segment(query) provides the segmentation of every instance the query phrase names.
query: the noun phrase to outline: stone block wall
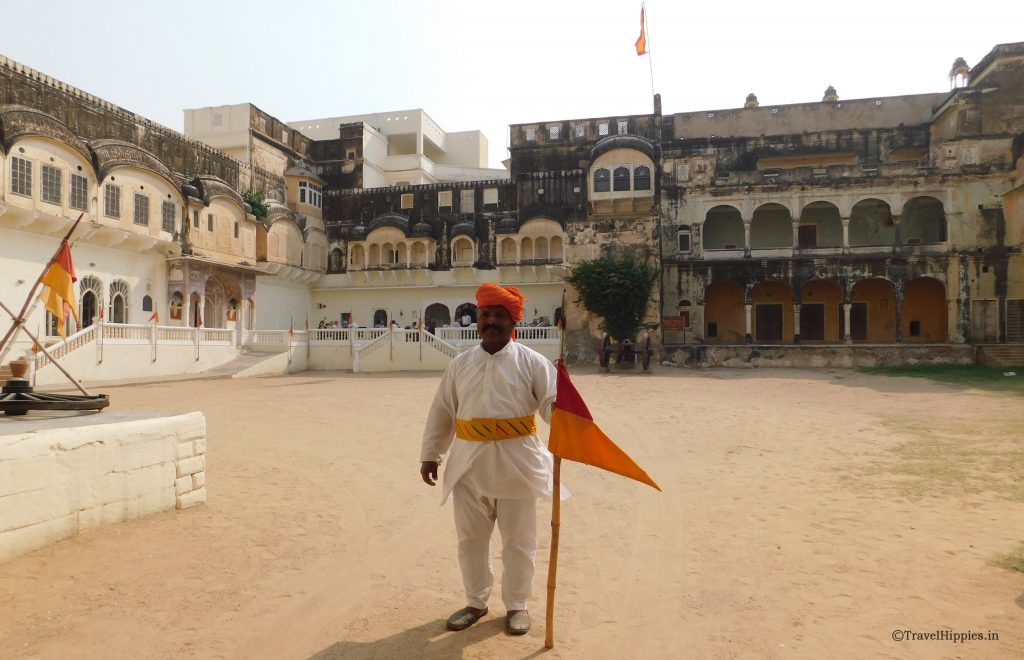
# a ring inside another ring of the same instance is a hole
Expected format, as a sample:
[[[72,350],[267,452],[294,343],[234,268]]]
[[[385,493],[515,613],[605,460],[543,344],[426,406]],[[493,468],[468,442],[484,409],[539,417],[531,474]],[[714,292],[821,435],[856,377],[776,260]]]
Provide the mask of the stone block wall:
[[[0,436],[0,563],[105,523],[120,522],[170,509],[191,507],[206,500],[205,480],[206,418],[199,412],[141,419],[105,412],[98,415],[61,420],[43,420],[34,426],[32,419],[16,422],[15,432]]]

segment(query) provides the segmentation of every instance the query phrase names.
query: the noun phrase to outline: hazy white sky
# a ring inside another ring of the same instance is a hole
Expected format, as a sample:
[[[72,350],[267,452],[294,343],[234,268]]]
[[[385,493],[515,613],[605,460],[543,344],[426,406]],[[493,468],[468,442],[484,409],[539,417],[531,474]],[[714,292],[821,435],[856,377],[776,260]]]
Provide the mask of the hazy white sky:
[[[492,165],[507,157],[507,125],[513,123],[651,112],[651,87],[648,60],[635,54],[634,43],[639,33],[639,0],[520,0],[513,2],[454,0],[273,1],[51,0],[1,8],[0,53],[175,129],[183,130],[183,109],[250,101],[283,121],[423,107],[446,131],[482,129],[489,139]],[[958,55],[974,65],[996,44],[1024,40],[1024,3],[1019,0],[853,0],[695,1],[648,0],[647,17],[656,91],[662,94],[664,113],[741,107],[747,92],[755,91],[762,105],[817,101],[830,83],[844,99],[947,90],[949,67]]]

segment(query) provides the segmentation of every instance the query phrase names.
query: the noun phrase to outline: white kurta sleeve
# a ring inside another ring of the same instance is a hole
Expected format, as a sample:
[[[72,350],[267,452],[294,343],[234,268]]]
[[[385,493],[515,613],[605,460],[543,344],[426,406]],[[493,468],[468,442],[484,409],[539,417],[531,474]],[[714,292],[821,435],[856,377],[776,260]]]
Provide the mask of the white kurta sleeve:
[[[541,417],[545,422],[550,423],[551,412],[557,393],[557,373],[555,367],[548,359],[539,356],[538,365],[533,370],[533,392],[538,404],[538,411]]]
[[[454,437],[456,413],[458,405],[455,384],[454,372],[450,364],[439,385],[429,412],[422,440],[421,451],[421,462],[432,461],[440,463],[452,444]]]

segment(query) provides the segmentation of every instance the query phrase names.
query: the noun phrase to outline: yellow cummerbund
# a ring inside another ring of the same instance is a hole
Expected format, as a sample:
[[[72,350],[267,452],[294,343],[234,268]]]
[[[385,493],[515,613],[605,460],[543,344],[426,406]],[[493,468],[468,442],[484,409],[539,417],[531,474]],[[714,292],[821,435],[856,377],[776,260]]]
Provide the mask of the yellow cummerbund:
[[[468,420],[456,419],[455,426],[456,437],[465,440],[476,441],[504,440],[533,434],[537,431],[534,414],[522,417],[501,419],[487,418],[475,418]]]

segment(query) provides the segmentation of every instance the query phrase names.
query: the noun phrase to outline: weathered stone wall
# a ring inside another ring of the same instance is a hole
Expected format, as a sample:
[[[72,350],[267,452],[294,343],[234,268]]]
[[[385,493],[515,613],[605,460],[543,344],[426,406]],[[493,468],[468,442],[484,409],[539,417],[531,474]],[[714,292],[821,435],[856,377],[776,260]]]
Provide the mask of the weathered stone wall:
[[[99,416],[58,420],[12,422],[26,430],[0,436],[0,562],[67,538],[102,524],[120,522],[174,508],[183,509],[206,501],[206,420],[200,412],[176,416],[120,420],[116,414],[103,413]]]
[[[833,368],[945,364],[974,364],[976,348],[968,345],[870,345],[788,346],[766,345],[734,346],[704,346],[690,347],[664,347],[662,360],[670,366],[683,366],[749,368],[762,367]]]

